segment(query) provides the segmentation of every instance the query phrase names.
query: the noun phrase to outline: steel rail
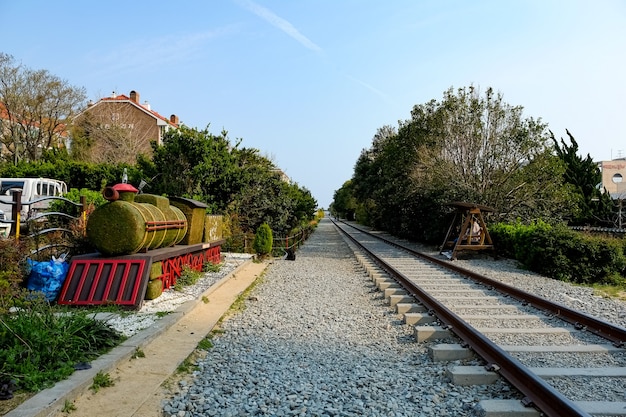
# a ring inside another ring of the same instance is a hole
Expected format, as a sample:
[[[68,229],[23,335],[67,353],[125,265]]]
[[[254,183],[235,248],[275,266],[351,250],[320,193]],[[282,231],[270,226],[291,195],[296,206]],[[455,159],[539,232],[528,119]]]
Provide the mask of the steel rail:
[[[408,252],[414,255],[468,277],[473,280],[479,282],[516,299],[523,303],[527,303],[544,311],[548,311],[559,318],[572,324],[580,329],[584,329],[610,341],[617,347],[626,347],[626,328],[614,324],[597,318],[580,311],[575,310],[559,303],[541,297],[458,266],[451,262],[436,258],[412,249],[380,236],[369,233],[352,225],[344,223],[353,228]]]
[[[431,311],[453,332],[481,357],[486,361],[490,369],[498,373],[508,381],[528,398],[532,404],[525,401],[526,405],[533,405],[549,417],[590,417],[590,415],[556,390],[518,361],[434,298],[420,288],[407,277],[367,248],[347,232],[338,227],[350,240],[365,252],[382,268],[397,279],[403,288]],[[373,236],[368,233],[355,228],[361,232]],[[395,247],[402,247],[394,243]],[[443,265],[449,267],[448,263]]]

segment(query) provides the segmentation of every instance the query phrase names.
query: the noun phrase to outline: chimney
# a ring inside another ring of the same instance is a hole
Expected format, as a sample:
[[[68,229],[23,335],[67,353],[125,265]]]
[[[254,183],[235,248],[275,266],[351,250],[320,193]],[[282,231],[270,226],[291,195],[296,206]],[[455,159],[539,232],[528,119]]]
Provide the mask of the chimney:
[[[130,93],[130,100],[137,104],[139,104],[139,93],[135,92],[137,91],[132,90]]]
[[[179,124],[179,117],[177,115],[173,114],[170,117],[170,123],[175,124]]]
[[[145,101],[144,102],[143,107],[148,110],[151,111],[151,107],[149,102],[147,100]]]

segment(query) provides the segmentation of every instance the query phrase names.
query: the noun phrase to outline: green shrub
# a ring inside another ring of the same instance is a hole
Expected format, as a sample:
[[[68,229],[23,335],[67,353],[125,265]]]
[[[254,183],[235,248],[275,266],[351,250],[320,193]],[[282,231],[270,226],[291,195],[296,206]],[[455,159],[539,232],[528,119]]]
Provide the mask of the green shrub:
[[[253,247],[256,253],[261,256],[266,256],[271,253],[273,244],[273,237],[271,229],[267,223],[263,223],[256,231],[254,240]]]
[[[27,275],[27,268],[26,261],[27,257],[30,253],[28,246],[27,239],[22,239],[17,241],[12,237],[5,238],[0,236],[0,314],[6,312],[9,308],[14,306],[20,292],[24,286]]]
[[[594,236],[574,231],[563,225],[551,226],[545,223],[538,222],[530,225],[514,224],[497,224],[490,227],[490,234],[499,253],[517,260],[526,268],[530,270],[551,278],[582,284],[601,284],[624,285],[626,281],[623,276],[626,265],[623,240],[609,237]]]
[[[81,189],[71,188],[64,197],[75,203],[80,203],[80,197],[85,195],[87,205],[86,209],[88,213],[94,210],[93,209],[102,205],[108,201],[104,199],[101,191],[95,191],[84,188]],[[54,200],[51,204],[51,211],[55,211],[69,214],[75,217],[79,215],[80,209],[76,205],[59,200]]]

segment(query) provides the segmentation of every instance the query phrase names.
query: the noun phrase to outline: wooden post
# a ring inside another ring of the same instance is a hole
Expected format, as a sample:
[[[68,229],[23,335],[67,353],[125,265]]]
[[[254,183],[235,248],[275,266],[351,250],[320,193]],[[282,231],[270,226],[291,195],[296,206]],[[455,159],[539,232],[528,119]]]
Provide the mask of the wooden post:
[[[14,236],[16,240],[19,240],[20,234],[21,212],[22,205],[21,203],[22,189],[12,190],[13,203],[12,208],[12,219],[13,221],[9,235]]]

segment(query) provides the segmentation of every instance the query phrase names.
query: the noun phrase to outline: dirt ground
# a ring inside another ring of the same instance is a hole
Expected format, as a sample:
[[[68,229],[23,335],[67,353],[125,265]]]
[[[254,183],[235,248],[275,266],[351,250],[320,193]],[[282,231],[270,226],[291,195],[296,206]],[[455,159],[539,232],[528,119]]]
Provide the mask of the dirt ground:
[[[189,376],[185,373],[176,371],[196,349],[198,343],[208,335],[241,294],[262,275],[268,263],[248,262],[245,266],[237,271],[217,289],[209,290],[197,306],[159,336],[136,351],[143,351],[143,357],[136,357],[119,362],[116,368],[107,372],[114,385],[101,388],[95,392],[87,387],[83,392],[73,395],[69,394],[53,401],[45,411],[29,415],[29,417],[62,417],[66,416],[79,417],[105,416],[110,417],[162,417],[162,401],[170,395],[170,387],[176,387],[179,380]],[[14,415],[27,416],[22,413]]]

